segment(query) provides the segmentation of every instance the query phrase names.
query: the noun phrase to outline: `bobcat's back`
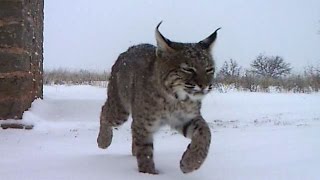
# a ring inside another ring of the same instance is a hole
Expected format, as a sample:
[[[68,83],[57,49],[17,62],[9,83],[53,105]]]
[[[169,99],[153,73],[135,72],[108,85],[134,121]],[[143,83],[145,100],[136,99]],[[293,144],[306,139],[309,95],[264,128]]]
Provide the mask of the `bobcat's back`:
[[[154,64],[156,59],[156,47],[150,44],[142,44],[130,47],[127,51],[121,54],[120,55],[114,65],[113,64],[110,80],[110,85],[108,86],[108,90],[113,89],[113,86],[116,86],[120,97],[121,97],[121,101],[125,104],[129,105],[133,97],[132,96],[137,87],[142,85],[148,82],[153,75],[154,68]]]

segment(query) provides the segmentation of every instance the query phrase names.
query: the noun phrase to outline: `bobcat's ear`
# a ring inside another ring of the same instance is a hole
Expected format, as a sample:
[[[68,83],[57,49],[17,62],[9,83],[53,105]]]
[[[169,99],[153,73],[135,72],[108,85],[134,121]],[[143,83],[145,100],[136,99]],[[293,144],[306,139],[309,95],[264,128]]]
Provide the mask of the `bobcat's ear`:
[[[222,28],[219,28],[215,30],[214,33],[213,33],[205,39],[197,43],[204,49],[211,50],[211,49],[213,46],[215,42],[217,35],[217,31],[221,29]]]
[[[174,52],[175,50],[170,46],[172,43],[169,39],[165,38],[159,31],[158,29],[162,22],[162,20],[156,27],[155,31],[155,35],[157,44],[157,55],[161,52]]]

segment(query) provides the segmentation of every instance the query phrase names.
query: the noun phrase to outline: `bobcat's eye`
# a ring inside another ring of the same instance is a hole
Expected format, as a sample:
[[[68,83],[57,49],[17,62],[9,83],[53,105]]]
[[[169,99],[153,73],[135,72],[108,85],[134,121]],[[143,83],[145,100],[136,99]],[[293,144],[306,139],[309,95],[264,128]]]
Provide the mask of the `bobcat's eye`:
[[[181,70],[186,73],[190,74],[194,74],[196,71],[194,68],[190,67],[181,67]]]
[[[213,74],[214,72],[214,68],[212,67],[208,68],[206,70],[207,75],[208,74]]]

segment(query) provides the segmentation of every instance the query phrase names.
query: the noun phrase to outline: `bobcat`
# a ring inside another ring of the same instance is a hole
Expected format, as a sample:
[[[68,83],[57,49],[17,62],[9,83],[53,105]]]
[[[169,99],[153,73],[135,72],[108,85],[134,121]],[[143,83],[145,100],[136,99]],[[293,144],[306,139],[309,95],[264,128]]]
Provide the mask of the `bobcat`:
[[[130,47],[127,51],[121,54],[113,66],[108,86],[107,99],[106,103],[103,105],[100,118],[100,129],[97,141],[99,147],[104,149],[108,147],[111,143],[113,135],[113,128],[122,125],[128,118],[131,113],[133,121],[131,125],[132,133],[132,154],[136,156],[139,172],[154,174],[158,174],[153,159],[153,134],[163,125],[168,125],[182,134],[186,137],[191,139],[191,142],[184,153],[180,162],[180,168],[183,173],[189,173],[199,168],[203,163],[207,156],[211,140],[211,132],[206,122],[201,115],[200,110],[202,97],[210,92],[212,88],[213,76],[215,69],[213,58],[210,51],[215,41],[219,28],[207,38],[197,43],[183,43],[173,42],[163,36],[158,29],[162,22],[160,22],[155,29],[157,47],[149,44],[142,44]]]

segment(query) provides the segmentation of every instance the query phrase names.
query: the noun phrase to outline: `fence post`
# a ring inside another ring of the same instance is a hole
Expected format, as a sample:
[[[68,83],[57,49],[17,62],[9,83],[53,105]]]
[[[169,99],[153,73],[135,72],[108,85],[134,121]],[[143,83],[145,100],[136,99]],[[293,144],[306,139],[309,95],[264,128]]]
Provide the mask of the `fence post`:
[[[30,106],[34,99],[43,97],[43,80],[42,76],[43,70],[43,32],[44,4],[43,0],[1,0],[0,3],[0,119],[21,119],[24,111],[31,107]]]

